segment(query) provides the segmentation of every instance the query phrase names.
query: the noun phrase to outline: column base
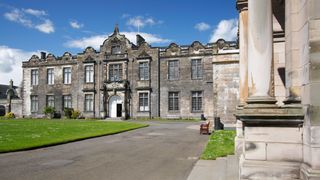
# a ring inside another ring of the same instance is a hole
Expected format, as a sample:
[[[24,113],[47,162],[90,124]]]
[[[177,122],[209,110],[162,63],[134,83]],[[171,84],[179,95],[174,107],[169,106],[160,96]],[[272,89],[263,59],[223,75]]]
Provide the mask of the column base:
[[[246,179],[255,180],[260,180],[264,179],[265,180],[269,179],[276,180],[289,180],[300,179],[300,163],[290,162],[279,162],[273,161],[275,162],[267,161],[259,161],[242,159],[240,165],[240,179],[243,180],[248,180]]]
[[[267,96],[252,96],[248,98],[247,101],[248,104],[276,104],[277,100],[273,97]]]
[[[315,170],[310,167],[310,166],[304,163],[302,165],[301,163],[300,171],[300,175],[302,180],[320,180],[320,170]]]
[[[295,104],[301,104],[301,99],[297,97],[288,97],[282,102],[286,105]]]

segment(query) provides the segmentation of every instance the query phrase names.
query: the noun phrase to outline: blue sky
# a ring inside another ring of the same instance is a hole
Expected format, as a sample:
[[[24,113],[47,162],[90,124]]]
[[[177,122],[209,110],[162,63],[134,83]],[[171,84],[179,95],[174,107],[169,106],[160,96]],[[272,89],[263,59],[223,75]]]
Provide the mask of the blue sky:
[[[183,45],[192,43],[193,41],[198,40],[203,43],[214,42],[219,38],[223,38],[227,40],[233,40],[236,38],[237,26],[237,12],[235,8],[235,0],[199,0],[195,1],[189,0],[160,0],[156,1],[138,0],[123,0],[103,1],[99,0],[83,1],[64,1],[58,0],[54,1],[32,0],[17,1],[15,0],[0,0],[0,84],[7,84],[10,78],[15,79],[15,85],[19,85],[22,77],[21,72],[21,62],[29,59],[32,54],[39,54],[40,51],[45,51],[60,56],[67,51],[75,54],[83,51],[85,47],[92,46],[98,50],[99,46],[108,35],[113,32],[115,24],[119,24],[120,32],[126,35],[130,41],[135,42],[135,34],[140,33],[153,46],[165,46],[173,42]]]

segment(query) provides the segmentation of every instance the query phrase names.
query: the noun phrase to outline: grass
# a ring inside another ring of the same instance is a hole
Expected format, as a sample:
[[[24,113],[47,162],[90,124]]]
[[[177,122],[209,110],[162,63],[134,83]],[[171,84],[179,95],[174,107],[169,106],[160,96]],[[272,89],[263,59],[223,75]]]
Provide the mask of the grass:
[[[114,134],[139,128],[148,126],[148,125],[129,122],[106,122],[90,120],[49,120],[43,119],[39,120],[25,119],[14,119],[12,120],[0,120],[0,152],[8,152],[31,149],[66,143],[79,140],[106,135]]]
[[[211,134],[207,145],[205,150],[204,151],[201,156],[201,159],[206,160],[214,160],[219,157],[223,157],[229,155],[234,154],[234,140],[236,133],[235,131],[225,130],[218,130]]]

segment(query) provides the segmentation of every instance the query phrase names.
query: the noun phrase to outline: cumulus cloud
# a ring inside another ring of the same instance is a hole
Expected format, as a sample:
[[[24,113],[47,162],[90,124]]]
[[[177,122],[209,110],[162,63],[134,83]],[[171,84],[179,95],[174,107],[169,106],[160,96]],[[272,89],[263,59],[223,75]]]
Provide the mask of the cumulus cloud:
[[[106,35],[97,35],[83,38],[75,40],[71,40],[65,43],[64,45],[67,47],[72,48],[76,48],[83,49],[89,46],[90,46],[96,49],[99,49],[100,45],[104,42],[104,40],[108,38],[108,34],[104,34]],[[151,44],[161,44],[170,42],[170,40],[168,39],[162,38],[159,36],[154,34],[133,32],[121,32],[121,34],[124,34],[129,40],[130,41],[134,43],[136,42],[136,35],[139,34],[143,37],[144,37],[147,42]]]
[[[238,20],[236,19],[231,19],[227,20],[221,20],[218,25],[213,31],[210,38],[210,42],[215,42],[219,39],[221,38],[227,40],[236,40],[238,28]]]
[[[76,21],[70,21],[69,23],[71,27],[75,29],[79,29],[83,27],[84,25]]]
[[[35,28],[44,33],[45,33],[49,34],[54,32],[55,31],[54,28],[53,23],[48,19],[46,19],[45,22],[44,22],[41,24],[35,26]]]
[[[54,32],[54,26],[51,20],[47,18],[47,14],[44,10],[28,9],[19,9],[15,8],[10,11],[11,12],[6,12],[4,15],[5,18],[10,21],[15,22],[29,28],[35,29],[41,32],[49,34]]]
[[[152,26],[154,25],[163,23],[163,21],[158,21],[151,17],[148,17],[146,18],[142,16],[136,16],[134,17],[128,18],[127,23],[127,25],[132,26],[138,28],[142,28],[146,26]],[[128,17],[130,16],[125,16]]]
[[[199,22],[201,23],[198,23],[193,27],[199,31],[205,31],[209,29],[210,29],[210,25],[204,22]]]
[[[17,9],[13,9],[13,10],[4,14],[4,16],[7,20],[21,24],[24,26],[31,28],[32,26],[33,25],[31,20],[26,17],[25,16],[23,12]]]
[[[22,79],[22,61],[26,61],[26,60],[30,59],[33,54],[39,54],[40,51],[36,52],[30,52],[19,49],[11,48],[7,46],[0,45],[0,83],[3,84],[8,84],[10,79],[13,79],[15,85],[20,85],[20,83]]]
[[[27,9],[23,9],[24,12],[31,15],[39,17],[41,16],[45,16],[48,14],[43,10],[38,10],[29,8]]]

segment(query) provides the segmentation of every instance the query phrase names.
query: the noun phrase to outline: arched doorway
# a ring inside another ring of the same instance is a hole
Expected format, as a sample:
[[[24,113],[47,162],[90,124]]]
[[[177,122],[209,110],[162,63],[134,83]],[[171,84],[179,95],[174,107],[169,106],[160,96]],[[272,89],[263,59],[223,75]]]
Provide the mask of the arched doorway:
[[[0,106],[0,116],[4,116],[5,114],[5,110],[6,112],[5,107],[6,106],[1,105]]]
[[[111,118],[118,117],[122,117],[122,105],[123,101],[122,101],[121,97],[115,95],[111,97],[110,96],[109,103],[109,117],[113,117]]]

